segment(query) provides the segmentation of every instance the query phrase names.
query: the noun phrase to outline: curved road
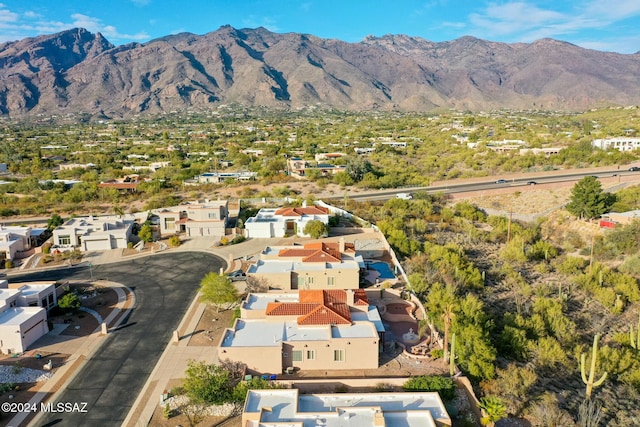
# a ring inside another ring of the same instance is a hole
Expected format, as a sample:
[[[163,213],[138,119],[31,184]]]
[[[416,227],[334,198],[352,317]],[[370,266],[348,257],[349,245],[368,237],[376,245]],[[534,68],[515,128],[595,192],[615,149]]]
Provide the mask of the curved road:
[[[201,279],[207,272],[216,272],[227,265],[225,261],[211,254],[199,252],[178,252],[139,258],[114,264],[93,266],[93,278],[119,282],[134,290],[136,297],[136,304],[129,317],[117,331],[110,333],[103,345],[83,367],[56,402],[87,402],[87,413],[51,413],[44,417],[40,425],[73,426],[120,426],[124,420],[154,367],[196,294]],[[13,281],[76,279],[89,279],[89,269],[81,268],[36,273],[14,277]]]

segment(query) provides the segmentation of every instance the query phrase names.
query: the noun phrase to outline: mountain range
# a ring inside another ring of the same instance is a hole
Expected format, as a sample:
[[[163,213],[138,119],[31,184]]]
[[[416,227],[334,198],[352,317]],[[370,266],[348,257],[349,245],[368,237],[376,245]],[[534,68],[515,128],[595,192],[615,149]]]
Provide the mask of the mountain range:
[[[452,41],[436,42],[405,35],[369,36],[356,44],[297,33],[273,33],[263,28],[241,29],[225,26],[204,35],[185,33],[158,38],[143,44],[137,43],[115,46],[99,33],[94,34],[81,28],[0,44],[0,114],[11,117],[86,113],[96,116],[119,118],[141,113],[159,113],[187,109],[212,109],[223,103],[294,109],[307,106],[320,105],[347,110],[380,110],[425,111],[450,108],[473,111],[506,108],[521,109],[550,109],[576,111],[599,106],[640,104],[640,54],[621,54],[585,49],[562,41],[543,39],[530,43],[498,43],[467,36]]]

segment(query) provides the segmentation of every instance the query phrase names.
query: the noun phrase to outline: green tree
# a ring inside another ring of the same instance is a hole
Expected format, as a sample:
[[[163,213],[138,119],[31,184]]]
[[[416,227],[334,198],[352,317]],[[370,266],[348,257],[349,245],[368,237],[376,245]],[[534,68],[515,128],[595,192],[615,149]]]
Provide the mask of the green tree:
[[[362,180],[367,173],[373,172],[373,167],[370,162],[366,159],[358,156],[359,157],[354,157],[348,160],[345,167],[345,171],[354,182],[358,182]]]
[[[322,221],[318,220],[310,220],[305,226],[303,230],[304,234],[311,236],[313,238],[319,238],[328,234],[328,227]]]
[[[143,224],[138,233],[138,237],[143,241],[145,242],[149,242],[153,241],[153,233],[150,224],[146,223],[144,224]]]
[[[201,361],[190,360],[185,373],[185,379],[182,386],[186,395],[192,404],[222,404],[230,401],[232,397],[232,378],[230,372],[224,369],[221,365],[207,364]]]
[[[229,278],[224,275],[212,272],[206,275],[202,280],[200,284],[201,300],[203,302],[216,305],[218,312],[220,306],[224,304],[230,304],[238,300],[238,292]]]
[[[571,191],[571,200],[566,206],[567,211],[579,218],[584,219],[592,219],[598,217],[608,211],[609,207],[613,201],[611,195],[603,191],[601,184],[596,177],[591,176],[587,176],[575,184]]]
[[[47,221],[47,229],[50,231],[63,224],[65,222],[64,221],[61,216],[57,214],[53,214]]]
[[[69,292],[62,296],[58,301],[58,305],[61,309],[73,312],[80,308],[81,304],[80,300],[75,293]]]

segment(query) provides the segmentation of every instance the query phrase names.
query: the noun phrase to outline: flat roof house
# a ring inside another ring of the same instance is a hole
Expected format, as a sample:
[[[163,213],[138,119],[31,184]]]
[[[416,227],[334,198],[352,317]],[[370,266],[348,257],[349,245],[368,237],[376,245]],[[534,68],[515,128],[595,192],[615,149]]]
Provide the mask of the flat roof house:
[[[303,206],[304,207],[270,208],[264,208],[259,211],[256,216],[250,218],[245,222],[246,237],[251,238],[262,238],[283,237],[287,235],[294,235],[305,236],[304,229],[308,222],[314,220],[318,220],[327,225],[329,221],[330,214],[328,209],[320,206],[313,206],[309,207]]]
[[[49,331],[47,321],[47,311],[57,303],[54,284],[46,282],[18,283],[8,285],[4,280],[0,285],[0,352],[7,353],[22,353],[38,339]]]
[[[205,200],[189,202],[176,206],[159,209],[154,212],[159,217],[160,223],[160,232],[161,236],[168,236],[180,233],[184,233],[188,236],[225,236],[228,219],[228,200],[223,200],[213,201]]]
[[[135,221],[135,217],[127,215],[128,216],[80,217],[72,218],[60,226],[53,230],[53,240],[54,246],[61,248],[77,248],[82,251],[101,250],[106,250],[120,248],[126,248],[132,232],[132,226]]]
[[[265,281],[269,284],[269,289],[280,292],[295,291],[301,289],[359,289],[361,269],[366,268],[363,258],[356,254],[353,244],[348,244],[341,240],[338,242],[314,242],[301,245],[274,247],[268,247],[263,250],[258,261],[254,264],[250,265],[246,274]]]
[[[296,389],[287,389],[283,390],[248,390],[242,415],[242,426],[247,427],[340,427],[344,426],[363,427],[425,427],[450,426],[452,422],[440,397],[437,392],[369,393],[302,394]]]
[[[226,330],[217,348],[219,360],[228,359],[246,364],[249,369],[263,373],[278,373],[298,369],[320,370],[333,369],[374,369],[378,367],[378,359],[384,328],[376,307],[370,306],[364,290],[301,290],[296,298],[296,294],[249,294],[241,307],[241,318],[237,319],[232,328]]]

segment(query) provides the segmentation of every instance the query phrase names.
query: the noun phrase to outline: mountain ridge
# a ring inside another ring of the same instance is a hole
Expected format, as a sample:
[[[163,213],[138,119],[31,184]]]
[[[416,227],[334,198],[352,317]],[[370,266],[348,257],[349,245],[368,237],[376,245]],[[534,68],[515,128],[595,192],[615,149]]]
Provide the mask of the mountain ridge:
[[[299,33],[274,33],[264,28],[244,29],[224,26],[203,35],[185,33],[165,36],[146,42],[115,46],[101,35],[81,28],[0,44],[0,114],[16,117],[44,114],[85,113],[109,117],[125,117],[142,113],[157,113],[187,109],[209,109],[225,103],[293,109],[319,104],[346,110],[387,110],[428,111],[438,108],[484,110],[497,108],[579,110],[605,105],[631,105],[640,103],[640,54],[623,54],[595,51],[554,39],[542,39],[529,43],[507,44],[466,36],[451,41],[437,42],[406,35],[367,36],[361,42],[351,43]]]

